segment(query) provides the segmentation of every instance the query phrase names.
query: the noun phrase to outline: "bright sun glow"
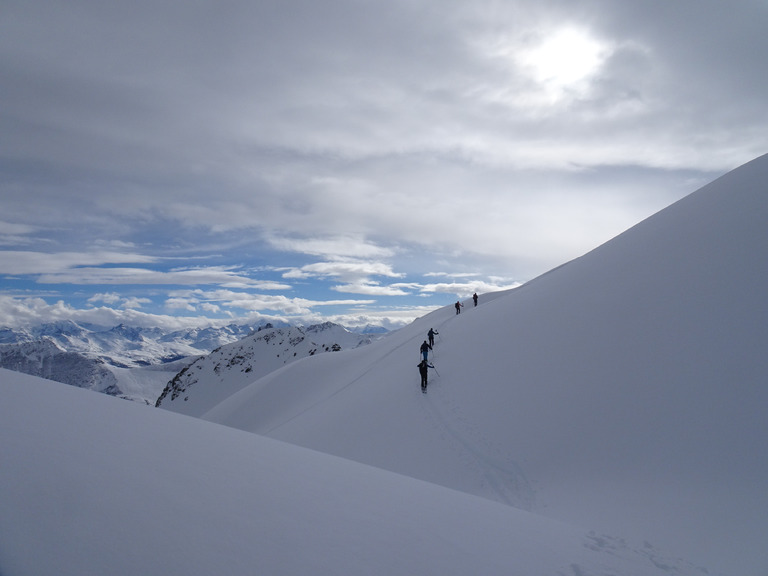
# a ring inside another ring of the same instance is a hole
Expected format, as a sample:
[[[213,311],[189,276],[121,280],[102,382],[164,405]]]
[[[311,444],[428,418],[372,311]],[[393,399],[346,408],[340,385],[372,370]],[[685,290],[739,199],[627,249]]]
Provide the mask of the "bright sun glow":
[[[597,72],[604,61],[607,54],[606,47],[583,31],[572,28],[566,28],[544,37],[541,42],[517,55],[518,62],[531,74],[533,79],[544,87],[553,96],[557,97],[565,90],[579,90],[583,88],[582,84]]]

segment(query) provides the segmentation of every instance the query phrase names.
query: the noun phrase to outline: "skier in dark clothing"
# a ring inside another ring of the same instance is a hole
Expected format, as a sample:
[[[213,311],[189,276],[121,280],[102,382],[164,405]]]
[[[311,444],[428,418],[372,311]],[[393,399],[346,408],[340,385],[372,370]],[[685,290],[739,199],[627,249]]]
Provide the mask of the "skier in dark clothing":
[[[478,301],[478,297],[477,293],[474,293],[473,296],[474,305],[476,308]]]
[[[422,360],[418,366],[421,377],[421,388],[423,393],[426,393],[427,388],[428,372],[428,368],[429,366],[426,360]]]
[[[425,340],[421,346],[420,349],[422,356],[423,360],[426,362],[428,359],[428,353],[431,348],[427,341]]]
[[[460,314],[461,310],[461,305],[460,301],[457,301],[455,304],[456,313],[457,315]]]
[[[433,330],[435,329],[431,328],[430,329],[428,333],[429,345],[431,349],[434,345],[434,336],[439,333]]]

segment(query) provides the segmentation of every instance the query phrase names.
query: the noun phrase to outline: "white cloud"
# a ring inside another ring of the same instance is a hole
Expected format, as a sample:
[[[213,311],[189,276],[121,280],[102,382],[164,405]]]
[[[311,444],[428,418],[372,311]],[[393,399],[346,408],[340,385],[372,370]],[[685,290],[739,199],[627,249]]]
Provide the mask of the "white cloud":
[[[22,275],[39,274],[43,275],[68,274],[74,269],[92,269],[87,267],[109,264],[144,263],[153,263],[158,259],[146,255],[96,250],[98,251],[68,252],[47,253],[32,251],[0,251],[0,272],[7,274]]]
[[[424,274],[425,277],[443,277],[466,278],[476,277],[480,275],[475,272],[470,273],[450,272],[429,272]]]
[[[461,298],[466,298],[476,292],[481,293],[492,292],[512,289],[520,286],[520,282],[504,283],[492,283],[484,281],[474,281],[470,282],[460,282],[444,283],[426,284],[421,287],[421,293],[438,293],[453,294],[457,295]]]
[[[320,306],[351,306],[374,303],[372,300],[314,300],[303,298],[290,298],[283,295],[268,295],[234,291],[223,289],[206,291],[201,289],[192,290],[173,290],[166,302],[166,307],[195,311],[199,305],[214,306],[219,309],[242,310],[250,312],[257,312],[272,311],[288,316],[305,316],[313,313],[312,308]]]
[[[411,292],[403,289],[404,286],[412,286],[411,284],[407,285],[400,284],[390,285],[381,285],[375,282],[369,281],[360,281],[353,283],[333,286],[332,289],[339,292],[361,294],[373,296],[402,296],[410,294]]]
[[[141,308],[143,305],[152,303],[152,300],[148,298],[130,297],[124,299],[120,305],[123,309],[134,309]]]
[[[146,304],[152,304],[152,300],[148,298],[138,297],[125,297],[113,292],[111,293],[104,293],[96,294],[87,300],[88,304],[94,305],[100,302],[112,306],[118,306],[124,309],[135,309],[140,308]]]
[[[207,284],[237,287],[248,287],[263,290],[287,290],[292,287],[288,284],[249,278],[240,268],[221,266],[181,268],[166,271],[152,270],[144,268],[112,267],[99,268],[93,267],[79,267],[40,275],[37,281],[43,284],[53,284],[62,283],[86,285],[91,284],[110,284],[121,285],[132,284],[155,285],[192,285]]]
[[[98,293],[89,298],[88,301],[89,304],[95,304],[101,302],[112,305],[119,303],[123,299],[120,295],[114,292],[109,293]]]
[[[384,263],[364,260],[340,259],[340,260],[312,263],[284,273],[283,277],[290,278],[327,277],[340,278],[350,282],[363,279],[372,276],[381,276],[393,278],[401,278],[404,274],[394,272],[391,265]]]
[[[382,309],[378,309],[374,307],[351,310],[347,313],[323,316],[324,319],[346,326],[360,328],[367,326],[381,326],[389,330],[397,329],[412,322],[416,319],[435,310],[439,306],[407,306]]]
[[[41,298],[18,298],[0,294],[0,326],[22,327],[63,320],[72,320],[79,323],[87,323],[103,326],[114,326],[122,323],[133,326],[158,327],[173,330],[203,325],[212,321],[200,316],[195,317],[173,316],[144,313],[131,309],[118,309],[106,307],[79,309],[60,300],[50,304]]]
[[[392,249],[376,245],[358,235],[328,237],[324,238],[291,238],[271,235],[266,238],[272,246],[280,250],[300,253],[309,255],[336,258],[358,258],[375,259],[389,257],[395,255]]]
[[[175,297],[166,299],[165,303],[165,307],[170,310],[184,310],[190,312],[195,312],[197,309],[193,303],[197,304],[198,300],[196,299],[192,299]]]

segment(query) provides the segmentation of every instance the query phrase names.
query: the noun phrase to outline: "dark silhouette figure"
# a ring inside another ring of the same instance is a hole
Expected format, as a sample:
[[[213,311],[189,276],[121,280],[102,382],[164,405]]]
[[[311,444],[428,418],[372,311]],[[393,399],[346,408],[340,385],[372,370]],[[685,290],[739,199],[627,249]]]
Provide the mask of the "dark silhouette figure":
[[[439,333],[433,330],[435,329],[431,328],[429,329],[428,336],[430,350],[434,345],[434,336]]]
[[[478,301],[478,297],[477,293],[474,293],[472,298],[473,298],[475,308],[477,305]]]
[[[426,339],[421,346],[420,349],[422,355],[423,361],[427,362],[428,358],[428,353],[431,348],[427,342]]]
[[[427,388],[428,376],[428,364],[426,360],[422,360],[418,366],[421,377],[421,389],[423,393],[426,393]]]
[[[460,301],[457,301],[455,305],[456,312],[457,316],[459,313],[460,315],[462,303],[461,305]]]

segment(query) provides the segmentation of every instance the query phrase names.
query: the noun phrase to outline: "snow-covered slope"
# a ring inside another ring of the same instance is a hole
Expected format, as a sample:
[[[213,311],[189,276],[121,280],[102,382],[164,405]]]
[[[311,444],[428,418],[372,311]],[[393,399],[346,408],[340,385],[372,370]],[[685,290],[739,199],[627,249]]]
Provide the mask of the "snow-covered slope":
[[[169,410],[189,415],[200,416],[226,398],[262,376],[298,359],[321,353],[352,349],[371,343],[371,337],[351,332],[339,325],[327,322],[307,327],[276,327],[268,325],[243,339],[216,349],[210,355],[200,358],[177,374],[167,385],[158,399],[156,405]]]
[[[155,406],[159,396],[168,384],[183,370],[202,356],[183,358],[179,360],[146,366],[127,368],[110,365],[106,366],[117,379],[117,387],[120,391],[119,397],[125,399]]]
[[[199,420],[13,372],[0,369],[0,573],[4,576],[162,575],[167,576],[229,576],[329,574],[341,576],[376,575],[465,576],[469,574],[495,575],[652,576],[703,576],[704,572],[645,545],[637,550],[616,539],[574,527],[476,497],[342,459]]]
[[[543,513],[551,517],[657,544],[728,574],[768,574],[768,457],[768,385],[768,156],[763,156],[723,177],[584,256],[508,293],[481,296],[478,308],[465,307],[459,316],[450,308],[439,310],[367,347],[299,361],[258,380],[213,408],[204,418]],[[421,395],[418,385],[418,348],[431,326],[439,331],[428,395]]]

